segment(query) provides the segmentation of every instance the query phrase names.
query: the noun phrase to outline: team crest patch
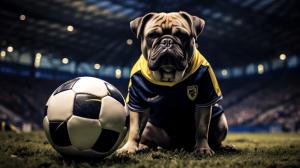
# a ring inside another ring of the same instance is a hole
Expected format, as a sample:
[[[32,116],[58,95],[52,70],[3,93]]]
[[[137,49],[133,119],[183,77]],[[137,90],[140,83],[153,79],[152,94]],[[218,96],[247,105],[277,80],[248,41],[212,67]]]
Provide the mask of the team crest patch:
[[[193,85],[191,86],[187,86],[187,95],[189,99],[193,101],[194,100],[197,98],[198,92],[198,86],[197,85]]]

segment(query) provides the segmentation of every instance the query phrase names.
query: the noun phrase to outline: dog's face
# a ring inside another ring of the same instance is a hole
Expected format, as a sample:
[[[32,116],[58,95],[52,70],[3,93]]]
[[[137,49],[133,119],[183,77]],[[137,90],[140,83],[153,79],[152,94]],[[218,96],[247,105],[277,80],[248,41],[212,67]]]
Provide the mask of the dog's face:
[[[173,12],[171,13],[149,13],[142,17],[139,17],[132,21],[130,24],[132,31],[136,34],[138,38],[141,38],[141,47],[142,53],[148,61],[148,66],[152,73],[153,78],[158,81],[167,82],[173,82],[180,81],[184,76],[185,72],[188,67],[194,52],[195,44],[195,40],[201,32],[204,26],[205,21],[195,16],[192,16],[185,12]]]

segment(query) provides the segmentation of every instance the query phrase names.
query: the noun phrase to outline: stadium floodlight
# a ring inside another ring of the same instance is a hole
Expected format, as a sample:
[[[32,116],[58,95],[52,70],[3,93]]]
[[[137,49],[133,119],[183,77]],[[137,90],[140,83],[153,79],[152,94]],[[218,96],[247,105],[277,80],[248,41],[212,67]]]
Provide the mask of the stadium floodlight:
[[[40,65],[42,54],[38,52],[35,54],[35,58],[34,65],[37,69]]]
[[[227,69],[223,69],[221,72],[222,76],[227,76],[228,74],[228,73]]]
[[[128,38],[126,42],[127,44],[128,45],[132,45],[133,44],[133,40],[129,38],[129,40]]]
[[[69,63],[69,59],[67,58],[63,58],[62,61],[63,64],[68,64]]]
[[[12,46],[8,46],[7,49],[8,52],[13,52],[14,48]]]
[[[74,27],[72,25],[68,25],[67,27],[67,31],[71,32],[74,31]]]
[[[282,53],[281,55],[280,53],[279,59],[283,61],[286,60],[286,54]]]
[[[43,55],[39,52],[37,52],[35,56],[39,58],[43,57],[41,56]]]
[[[96,63],[95,65],[94,63],[94,68],[97,70],[99,70],[101,66],[100,64]]]
[[[26,15],[23,14],[19,16],[19,19],[22,21],[26,20]]]
[[[115,70],[115,77],[118,79],[120,79],[122,75],[122,73],[121,68],[120,70],[119,68]]]
[[[258,74],[263,74],[264,72],[264,65],[262,64],[260,64],[257,66]]]
[[[6,56],[6,52],[5,51],[1,51],[1,53],[0,54],[2,59]]]

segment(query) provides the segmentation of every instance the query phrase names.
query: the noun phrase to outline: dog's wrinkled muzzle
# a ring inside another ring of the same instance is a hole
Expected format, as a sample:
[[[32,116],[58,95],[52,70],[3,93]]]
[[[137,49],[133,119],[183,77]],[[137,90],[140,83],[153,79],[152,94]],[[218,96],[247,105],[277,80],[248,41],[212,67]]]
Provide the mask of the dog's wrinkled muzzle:
[[[154,71],[159,70],[162,66],[166,66],[166,65],[170,66],[172,65],[176,70],[181,71],[185,69],[186,65],[186,61],[183,53],[181,47],[172,36],[166,35],[155,44],[155,46],[153,52],[149,58],[148,58],[150,70]]]
[[[187,66],[187,61],[180,45],[172,36],[167,35],[162,38],[155,44],[153,45],[155,46],[153,52],[148,59],[148,64],[149,68],[152,72],[153,77],[157,80],[167,82],[172,82],[180,80],[183,76],[185,70]]]

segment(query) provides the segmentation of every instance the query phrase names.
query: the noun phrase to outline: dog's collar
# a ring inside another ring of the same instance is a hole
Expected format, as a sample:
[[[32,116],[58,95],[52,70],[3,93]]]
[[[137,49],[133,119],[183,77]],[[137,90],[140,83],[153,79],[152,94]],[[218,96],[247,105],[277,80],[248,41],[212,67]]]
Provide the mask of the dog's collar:
[[[152,83],[163,86],[173,86],[185,80],[186,79],[196,71],[201,65],[208,66],[209,66],[209,64],[202,54],[196,49],[194,51],[194,55],[190,64],[182,80],[174,82],[164,82],[158,81],[153,79],[151,72],[151,71],[148,66],[148,62],[147,61],[143,55],[142,54],[137,62],[137,67],[139,67],[135,70],[141,70],[142,75],[149,81]],[[136,72],[131,72],[132,74]]]

